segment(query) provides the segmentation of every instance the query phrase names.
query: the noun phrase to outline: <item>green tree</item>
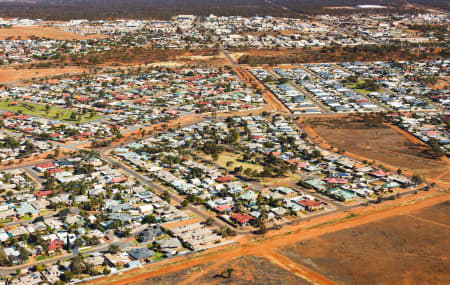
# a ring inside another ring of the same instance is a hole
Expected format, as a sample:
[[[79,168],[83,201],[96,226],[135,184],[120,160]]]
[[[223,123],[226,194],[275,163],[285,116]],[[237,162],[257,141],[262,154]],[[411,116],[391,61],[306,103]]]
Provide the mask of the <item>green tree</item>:
[[[417,185],[422,184],[423,180],[422,179],[419,175],[414,175],[411,180],[413,183]]]
[[[82,273],[84,265],[83,267],[83,263],[82,258],[80,255],[78,255],[73,258],[72,259],[70,266],[71,270],[71,272],[75,274],[79,274]]]
[[[115,244],[111,244],[108,249],[109,252],[113,254],[115,254],[119,252],[120,251],[120,247],[119,246]]]

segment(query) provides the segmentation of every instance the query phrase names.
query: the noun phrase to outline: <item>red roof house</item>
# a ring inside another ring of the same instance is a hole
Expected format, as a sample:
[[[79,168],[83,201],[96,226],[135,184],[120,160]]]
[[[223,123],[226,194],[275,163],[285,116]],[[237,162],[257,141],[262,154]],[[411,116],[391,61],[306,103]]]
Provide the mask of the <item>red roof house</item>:
[[[216,178],[216,181],[220,183],[225,183],[230,182],[232,181],[232,177],[228,176],[224,176]]]
[[[309,199],[305,199],[305,200],[298,201],[297,203],[301,205],[307,209],[308,211],[312,211],[323,207],[323,206],[322,202],[318,201],[313,201]]]
[[[55,251],[55,250],[63,248],[64,243],[60,240],[58,239],[54,239],[56,240],[52,240],[48,242],[48,251]]]
[[[227,211],[231,210],[231,206],[229,205],[218,205],[220,206],[216,206],[215,209],[216,211],[221,213]]]
[[[111,182],[114,183],[120,183],[125,181],[128,179],[125,177],[116,177],[112,179]]]
[[[53,192],[49,190],[47,191],[39,191],[35,193],[35,196],[38,197],[43,197],[48,196]]]
[[[45,162],[47,163],[43,163],[35,166],[35,167],[38,171],[43,172],[47,170],[55,168],[55,165],[51,162]]]
[[[255,221],[255,218],[247,214],[243,213],[235,213],[230,217],[234,220],[241,225],[245,225],[250,223],[253,221]]]

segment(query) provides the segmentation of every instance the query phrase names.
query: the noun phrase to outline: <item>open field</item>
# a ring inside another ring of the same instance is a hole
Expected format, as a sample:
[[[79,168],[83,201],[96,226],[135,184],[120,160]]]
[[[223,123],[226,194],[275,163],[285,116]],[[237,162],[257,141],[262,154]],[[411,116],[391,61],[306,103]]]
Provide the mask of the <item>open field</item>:
[[[88,70],[87,68],[83,68],[78,66],[67,66],[63,68],[58,67],[44,68],[35,68],[31,69],[27,68],[16,69],[10,67],[0,68],[0,83],[2,84],[11,82],[27,80],[35,78],[60,75],[66,74],[81,73]]]
[[[221,153],[220,153],[217,161],[214,161],[214,163],[220,166],[225,168],[230,171],[233,171],[235,167],[239,167],[242,166],[244,170],[248,168],[252,169],[253,170],[262,171],[263,169],[262,165],[246,162],[242,160],[242,155],[237,154],[230,152],[223,152]],[[211,156],[203,153],[199,153],[199,157],[209,160],[211,160]],[[232,164],[227,166],[227,162],[232,162]]]
[[[195,284],[240,284],[244,285],[251,284],[296,284],[301,285],[310,283],[302,278],[272,263],[264,258],[255,256],[244,256],[232,260],[226,265],[206,273],[192,283]],[[227,269],[233,269],[229,279],[227,275]]]
[[[84,36],[69,32],[66,32],[54,27],[38,26],[17,26],[9,28],[0,28],[0,40],[11,39],[20,39],[25,40],[31,37],[47,38],[57,40],[70,40],[85,39],[102,38],[106,36],[100,35],[92,35]]]
[[[318,47],[310,47],[299,49],[290,49],[280,48],[276,50],[233,49],[229,53],[231,57],[241,64],[247,64],[251,66],[266,65],[273,66],[283,64],[315,63],[324,62],[360,61],[377,60],[385,61],[403,59],[417,59],[418,55],[413,51],[398,46],[395,50],[389,52],[383,53],[367,50],[360,50],[356,52],[350,47],[340,47],[336,49],[330,49]],[[435,49],[426,49],[421,54],[424,58],[431,59],[439,57],[439,50]]]
[[[267,178],[262,178],[260,182],[259,183],[266,186],[284,186],[289,187],[295,184],[301,179],[300,175],[293,173],[288,173],[286,177]]]
[[[368,94],[372,92],[376,92],[380,91],[380,89],[371,91],[372,90],[364,89],[356,88],[358,87],[357,85],[361,83],[364,83],[364,80],[359,80],[358,83],[349,83],[345,84],[345,86],[352,89],[356,91],[364,94]]]
[[[420,217],[434,222],[444,224],[450,226],[450,201],[448,201],[436,205],[432,207],[429,207],[416,211],[415,214]]]
[[[197,272],[203,270],[207,267],[207,264],[201,264],[194,266],[178,271],[168,272],[168,273],[155,276],[149,278],[135,283],[133,284],[138,285],[144,285],[148,284],[161,285],[167,285],[176,284],[178,283],[185,278],[185,277]]]
[[[450,231],[448,224],[441,224],[435,221],[435,216],[446,221],[450,221],[449,203],[447,202],[418,210],[397,215],[378,221],[328,234],[314,239],[303,241],[290,248],[285,249],[281,252],[295,262],[308,267],[340,284],[450,284],[450,242],[448,238]]]
[[[391,126],[381,124],[374,126],[367,125],[367,123],[355,118],[334,118],[325,120],[319,119],[309,119],[304,122],[306,129],[315,140],[344,151],[348,154],[354,154],[365,158],[370,161],[375,160],[378,164],[380,163],[393,168],[398,168],[429,177],[433,177],[447,169],[447,164],[441,160],[437,159],[432,159],[422,152],[428,147],[413,141],[413,140]]]
[[[135,283],[136,285],[153,284],[159,285],[180,284],[256,284],[310,284],[309,282],[272,263],[264,258],[256,256],[244,256],[231,260],[226,266],[214,267],[214,263],[196,265],[185,269],[151,277],[147,279]],[[232,272],[228,278],[228,268]],[[195,280],[190,280],[191,275]]]
[[[4,110],[17,113],[20,109],[23,114],[34,116],[42,117],[52,119],[56,119],[75,123],[77,122],[82,123],[101,118],[100,116],[95,115],[91,118],[90,113],[88,113],[82,116],[81,120],[71,120],[70,117],[74,111],[66,109],[61,108],[57,108],[49,106],[48,113],[46,110],[44,105],[20,102],[16,105],[10,105],[11,101],[12,100],[0,101],[0,110]]]

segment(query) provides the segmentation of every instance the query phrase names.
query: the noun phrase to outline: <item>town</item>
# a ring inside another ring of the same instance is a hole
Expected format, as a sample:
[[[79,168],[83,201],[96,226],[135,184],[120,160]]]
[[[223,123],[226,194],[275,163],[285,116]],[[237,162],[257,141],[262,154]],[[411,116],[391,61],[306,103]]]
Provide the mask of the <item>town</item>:
[[[196,256],[206,251],[238,246],[246,239],[257,238],[297,225],[336,215],[347,214],[352,218],[353,212],[448,188],[447,176],[450,151],[450,101],[449,14],[437,11],[418,14],[315,15],[301,18],[177,15],[168,20],[147,19],[46,21],[38,19],[0,18],[0,67],[9,72],[29,71],[31,75],[18,80],[0,82],[0,187],[2,203],[0,207],[0,284],[71,284],[94,281],[158,264]],[[353,151],[350,144],[344,145],[328,140],[322,129],[331,125],[335,131],[345,128],[373,132],[377,136],[390,131],[408,142],[408,156],[414,152],[434,165],[445,164],[441,173],[421,171],[406,164],[400,165]],[[40,69],[61,71],[39,76]],[[334,53],[339,50],[346,55],[336,61]],[[310,54],[310,60],[301,57],[296,50]],[[154,57],[140,61],[147,52]]]

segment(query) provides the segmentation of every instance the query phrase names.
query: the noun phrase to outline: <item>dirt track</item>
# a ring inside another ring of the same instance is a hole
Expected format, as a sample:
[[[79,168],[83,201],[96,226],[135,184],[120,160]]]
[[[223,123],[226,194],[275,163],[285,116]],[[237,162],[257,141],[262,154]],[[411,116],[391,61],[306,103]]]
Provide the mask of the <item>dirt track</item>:
[[[289,114],[291,113],[282,102],[279,101],[277,97],[262,84],[247,70],[243,68],[238,67],[234,67],[233,69],[240,78],[245,82],[251,86],[255,86],[259,89],[263,91],[262,95],[267,104],[272,107],[274,111],[280,112],[285,114]]]

